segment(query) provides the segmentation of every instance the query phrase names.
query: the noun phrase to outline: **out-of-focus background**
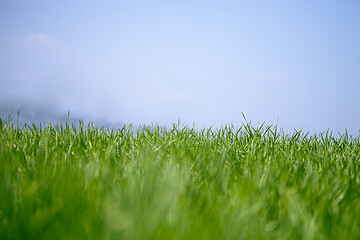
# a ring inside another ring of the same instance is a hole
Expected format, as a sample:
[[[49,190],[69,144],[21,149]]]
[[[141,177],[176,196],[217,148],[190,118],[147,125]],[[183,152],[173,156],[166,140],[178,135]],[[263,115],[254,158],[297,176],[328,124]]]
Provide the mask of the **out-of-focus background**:
[[[342,132],[346,129],[353,135],[359,135],[360,122],[360,1],[195,1],[75,1],[71,0],[53,1],[1,0],[0,6],[0,118],[5,119],[10,115],[16,118],[19,109],[22,122],[62,121],[66,119],[68,110],[72,119],[79,118],[110,126],[119,126],[124,123],[143,124],[152,123],[169,126],[180,118],[182,123],[201,127],[213,125],[218,127],[229,122],[237,126],[244,122],[242,114],[255,125],[259,123],[275,124],[290,131],[294,128],[316,133],[329,129]]]

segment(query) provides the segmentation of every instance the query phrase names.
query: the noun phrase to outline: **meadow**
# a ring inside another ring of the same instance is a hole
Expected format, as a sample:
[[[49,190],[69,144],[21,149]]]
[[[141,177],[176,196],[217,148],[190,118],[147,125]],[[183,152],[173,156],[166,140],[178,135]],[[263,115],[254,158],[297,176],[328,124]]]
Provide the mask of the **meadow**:
[[[32,124],[21,127],[8,121],[1,120],[0,128],[0,239],[223,239],[360,239],[360,148],[359,137],[353,137],[346,134],[335,136],[329,131],[314,136],[298,130],[289,134],[274,126],[244,124],[238,128],[228,125],[218,129],[206,128],[201,129],[175,124],[169,129],[153,125],[133,130],[132,125],[117,129],[98,128],[92,124],[47,124],[40,126]]]

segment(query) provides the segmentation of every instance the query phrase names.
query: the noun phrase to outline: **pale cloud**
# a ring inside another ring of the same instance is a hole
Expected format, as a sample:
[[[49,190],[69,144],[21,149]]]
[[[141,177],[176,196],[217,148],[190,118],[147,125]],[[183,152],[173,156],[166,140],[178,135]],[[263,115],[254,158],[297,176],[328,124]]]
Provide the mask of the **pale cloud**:
[[[49,47],[59,46],[61,45],[59,41],[51,36],[47,35],[49,34],[41,33],[32,33],[34,34],[29,34],[25,36],[20,39],[20,43],[24,45],[38,46]]]
[[[71,54],[67,48],[66,45],[62,44],[58,39],[54,38],[54,37],[44,33],[34,33],[26,35],[25,35],[19,38],[15,38],[15,41],[21,46],[25,48],[34,50],[38,53],[48,55],[54,56],[62,58],[67,58],[71,56]]]

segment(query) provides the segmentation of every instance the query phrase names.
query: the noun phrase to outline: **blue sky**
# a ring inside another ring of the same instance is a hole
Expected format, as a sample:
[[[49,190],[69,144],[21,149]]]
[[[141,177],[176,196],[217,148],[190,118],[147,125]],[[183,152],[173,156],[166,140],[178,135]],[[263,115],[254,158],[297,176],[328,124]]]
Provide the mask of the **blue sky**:
[[[42,117],[48,112],[65,115],[68,110],[72,115],[91,120],[99,120],[111,123],[122,123],[171,125],[180,118],[183,123],[217,127],[227,123],[238,125],[244,122],[241,112],[253,123],[276,124],[289,130],[302,128],[306,131],[319,132],[328,129],[343,132],[346,127],[353,135],[358,135],[360,127],[360,1],[120,1],[39,1],[1,0],[0,5],[0,100],[2,117],[15,108],[34,114],[42,110]]]

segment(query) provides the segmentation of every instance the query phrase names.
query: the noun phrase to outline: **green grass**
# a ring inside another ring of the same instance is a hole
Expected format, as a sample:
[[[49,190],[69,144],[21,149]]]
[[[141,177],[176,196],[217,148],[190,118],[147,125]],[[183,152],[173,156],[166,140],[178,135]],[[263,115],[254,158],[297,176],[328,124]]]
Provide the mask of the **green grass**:
[[[134,132],[130,126],[118,130],[100,129],[90,125],[47,125],[42,127],[28,126],[22,128],[0,120],[0,239],[306,239],[360,239],[360,149],[359,138],[354,138],[345,134],[336,138],[328,132],[310,136],[301,132],[286,134],[275,127],[261,126],[254,128],[247,124],[238,129],[229,125],[216,130],[174,126],[170,129],[153,126],[144,127]]]

